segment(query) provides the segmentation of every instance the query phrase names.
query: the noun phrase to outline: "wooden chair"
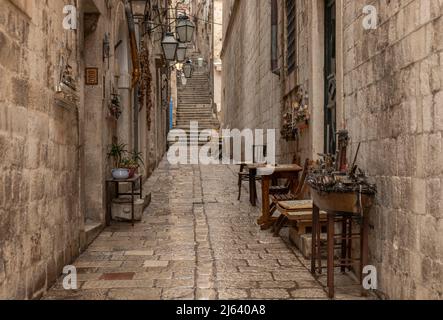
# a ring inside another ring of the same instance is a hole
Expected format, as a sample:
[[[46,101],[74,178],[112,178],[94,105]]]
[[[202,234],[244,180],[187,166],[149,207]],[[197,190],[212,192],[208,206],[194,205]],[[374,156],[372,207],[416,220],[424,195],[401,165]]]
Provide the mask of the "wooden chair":
[[[288,222],[295,223],[308,220],[312,220],[313,202],[312,200],[303,200],[304,192],[307,186],[306,184],[306,180],[310,167],[311,162],[308,158],[305,162],[298,186],[295,193],[289,192],[286,194],[277,194],[271,196],[272,203],[271,208],[271,214],[275,213],[276,209],[280,211],[280,215],[273,227],[274,236],[278,236],[282,228],[288,224]]]
[[[291,181],[288,187],[288,192],[284,193],[279,193],[271,194],[271,214],[275,213],[277,206],[278,202],[285,201],[302,200],[305,193],[306,187],[307,189],[306,180],[311,164],[311,162],[308,158],[305,162],[302,173],[299,180],[297,188],[294,193],[293,188],[292,182]]]
[[[261,163],[265,164],[266,162],[267,147],[263,145],[255,145],[253,148],[253,162],[254,164]],[[249,181],[250,177],[250,174],[248,170],[244,171],[247,166],[246,162],[240,165],[240,171],[238,174],[238,188],[239,186],[238,200],[242,199],[241,198],[242,190],[242,183],[246,181],[250,182]],[[255,179],[256,181],[260,181],[262,177],[256,176]]]
[[[271,196],[278,195],[285,195],[289,193],[293,188],[293,180],[289,180],[285,185],[278,185],[278,181],[273,181],[273,185],[270,187],[270,191],[269,192]],[[297,158],[295,155],[292,162],[292,164],[297,164]]]

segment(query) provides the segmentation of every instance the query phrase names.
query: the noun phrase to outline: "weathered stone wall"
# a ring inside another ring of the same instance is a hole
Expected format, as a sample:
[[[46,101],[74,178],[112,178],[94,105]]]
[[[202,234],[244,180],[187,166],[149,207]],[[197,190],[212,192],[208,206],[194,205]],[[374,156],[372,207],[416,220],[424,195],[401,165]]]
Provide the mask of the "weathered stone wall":
[[[194,43],[197,50],[205,60],[206,63],[211,64],[212,62],[212,57],[213,49],[212,51],[213,28],[213,0],[191,0],[190,10],[191,18],[196,26],[195,30]]]
[[[58,53],[63,41],[72,52],[71,61],[75,75],[79,75],[75,63],[77,50],[75,37],[66,36],[62,27],[64,1],[25,1],[13,2],[2,0],[0,4],[0,216],[0,298],[12,298],[21,299],[38,297],[55,279],[63,267],[71,262],[80,252],[82,231],[84,223],[79,208],[79,155],[78,110],[60,108],[54,104],[54,92],[58,61]]]
[[[221,116],[222,107],[222,64],[220,56],[221,51],[223,43],[223,29],[222,25],[223,21],[223,0],[214,0],[214,11],[213,15],[214,23],[214,51],[213,55],[214,59],[214,102],[217,106],[217,111]]]
[[[442,143],[443,115],[441,105],[443,100],[442,19],[443,8],[439,1],[372,1],[380,16],[377,30],[368,31],[363,28],[363,7],[368,4],[361,0],[337,0],[337,117],[338,129],[348,129],[352,138],[351,154],[355,153],[358,143],[362,142],[358,163],[363,170],[367,171],[378,187],[376,206],[371,214],[370,250],[372,262],[378,270],[380,292],[393,299],[420,298],[441,299],[443,290],[442,267],[443,242]],[[232,128],[281,128],[281,84],[277,76],[270,72],[270,1],[246,1],[224,0],[223,93],[224,126]],[[306,157],[317,158],[317,153],[323,152],[324,64],[324,4],[322,0],[299,0],[297,4],[297,68],[296,83],[309,93],[311,116],[310,130],[294,145],[277,139],[277,161],[289,161],[295,151],[302,160]],[[281,52],[279,65],[284,67],[284,60]]]
[[[378,186],[377,206],[372,215],[371,249],[372,261],[378,268],[381,288],[389,297],[407,299],[422,298],[441,299],[443,295],[443,203],[442,183],[443,163],[442,141],[443,119],[443,63],[442,59],[443,39],[441,35],[443,28],[443,7],[440,1],[373,1],[379,13],[379,25],[376,30],[366,31],[362,26],[362,9],[365,1],[344,1],[343,22],[344,45],[343,49],[344,65],[344,121],[353,138],[353,151],[362,142],[359,164],[373,177]]]
[[[128,150],[134,148],[133,103],[133,89],[131,85],[131,60],[126,17],[122,1],[116,0],[107,2],[91,0],[79,1],[77,30],[64,30],[62,24],[65,1],[0,0],[0,238],[0,298],[15,299],[37,298],[52,285],[65,266],[70,264],[104,225],[106,206],[105,180],[111,176],[111,161],[106,158],[108,145],[116,139],[128,144]],[[167,111],[160,102],[162,80],[158,68],[162,66],[155,60],[160,58],[160,43],[147,39],[151,54],[152,89],[151,130],[147,128],[147,105],[140,106],[139,125],[139,147],[145,157],[145,168],[139,169],[142,174],[149,175],[164,155],[166,143],[166,121]],[[78,101],[74,107],[63,107],[56,105],[54,98],[59,75],[61,53],[67,58],[77,85]],[[110,116],[108,109],[112,91],[122,93],[122,115],[118,121]],[[85,67],[98,67],[98,85],[84,85]],[[110,59],[103,59],[103,42],[105,33],[109,33]],[[122,43],[116,51],[113,47],[120,39]]]
[[[223,16],[224,41],[222,54],[223,66],[222,94],[223,116],[223,124],[224,128],[251,129],[275,129],[277,138],[276,145],[277,162],[291,162],[294,155],[298,154],[301,158],[309,157],[310,152],[309,141],[309,134],[302,135],[298,142],[288,142],[281,138],[280,132],[283,120],[282,91],[282,82],[279,76],[271,72],[271,1],[240,1],[236,3],[232,1],[224,1]],[[279,64],[282,74],[287,77],[284,65],[284,43],[280,41],[284,31],[281,26],[284,18],[280,9],[279,16]],[[300,69],[295,76],[301,78],[301,83],[306,83],[309,78],[309,69]],[[304,35],[304,29],[301,29],[300,34]]]

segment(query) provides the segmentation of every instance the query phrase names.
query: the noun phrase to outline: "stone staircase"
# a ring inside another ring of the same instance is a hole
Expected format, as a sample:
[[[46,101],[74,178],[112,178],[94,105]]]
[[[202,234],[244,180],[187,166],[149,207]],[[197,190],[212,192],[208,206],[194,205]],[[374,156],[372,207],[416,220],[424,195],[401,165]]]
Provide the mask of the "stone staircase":
[[[176,124],[174,128],[182,130],[186,133],[188,143],[192,142],[200,146],[205,144],[209,141],[200,141],[199,137],[203,130],[215,130],[219,133],[220,124],[213,112],[211,91],[211,87],[209,83],[209,75],[206,67],[197,67],[197,56],[190,57],[194,62],[195,68],[192,78],[187,79],[187,84],[184,86],[179,78],[178,83],[178,100]],[[174,139],[168,139],[170,144],[177,142],[178,138]],[[191,128],[191,123],[198,123],[198,128]]]

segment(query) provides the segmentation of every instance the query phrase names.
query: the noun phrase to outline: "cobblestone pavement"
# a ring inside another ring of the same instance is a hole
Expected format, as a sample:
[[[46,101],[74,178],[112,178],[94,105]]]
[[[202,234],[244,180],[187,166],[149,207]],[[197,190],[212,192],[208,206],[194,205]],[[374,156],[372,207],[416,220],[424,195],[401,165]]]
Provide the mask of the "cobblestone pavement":
[[[74,291],[62,290],[62,279],[46,294],[45,299],[138,299],[143,300],[168,299],[327,299],[323,285],[326,279],[315,280],[307,269],[308,264],[287,241],[287,235],[275,239],[270,232],[260,230],[256,223],[260,210],[249,205],[247,191],[243,193],[242,201],[237,201],[236,166],[171,166],[164,160],[145,186],[152,194],[152,204],[147,208],[142,222],[133,227],[129,224],[115,224],[104,231],[74,264],[78,270],[79,289]],[[350,299],[359,298],[359,291],[352,279],[338,275],[337,299]]]

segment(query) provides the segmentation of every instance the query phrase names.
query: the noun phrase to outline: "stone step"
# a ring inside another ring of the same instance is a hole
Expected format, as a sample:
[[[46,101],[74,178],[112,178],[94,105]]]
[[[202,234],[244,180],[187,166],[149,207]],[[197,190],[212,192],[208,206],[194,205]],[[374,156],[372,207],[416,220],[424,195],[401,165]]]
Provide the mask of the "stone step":
[[[191,126],[189,122],[179,125],[178,124],[174,127],[177,128],[182,129],[189,133],[189,131],[196,132],[201,131],[201,130],[210,128],[211,129],[220,127],[220,124],[218,123],[198,123],[198,127],[196,131],[195,127],[190,128],[192,127]]]
[[[179,87],[184,88],[192,87],[198,85],[204,85],[208,87],[210,87],[210,81],[209,83],[208,79],[196,79],[190,80],[188,79],[185,85],[179,80],[178,85]]]
[[[206,91],[202,92],[198,91],[185,91],[181,92],[179,91],[178,93],[180,97],[205,97],[209,98],[212,96]]]
[[[197,99],[179,99],[179,101],[178,102],[183,104],[186,105],[211,105],[211,100],[209,99],[195,100]]]
[[[176,130],[182,130],[183,132],[183,134],[194,136],[198,135],[200,133],[204,130],[213,130],[218,131],[219,129],[219,127],[213,126],[199,126],[199,130],[197,131],[190,131],[190,130],[189,126],[177,126],[173,128]]]
[[[181,94],[178,94],[178,99],[181,100],[198,101],[202,100],[206,101],[210,101],[212,100],[210,95],[206,95],[204,96],[196,94],[194,96],[194,94],[186,96],[182,96]],[[203,103],[206,104],[208,103]]]
[[[208,121],[206,122],[202,121],[198,121],[199,128],[206,127],[214,128],[218,127],[219,124],[215,121]],[[190,127],[190,122],[188,121],[182,121],[178,120],[176,124],[177,127]]]
[[[185,126],[189,126],[188,127],[193,123],[197,122],[199,126],[216,126],[219,124],[215,119],[207,120],[203,119],[178,119],[177,121],[177,125]]]
[[[212,109],[208,107],[202,108],[192,107],[186,108],[188,107],[182,107],[184,108],[179,107],[177,110],[178,113],[189,114],[207,113],[212,113]]]
[[[189,119],[194,119],[210,120],[214,120],[213,114],[210,112],[202,112],[200,113],[178,113],[177,115],[177,119],[179,119],[179,118],[184,120]]]
[[[212,121],[217,120],[213,115],[213,114],[208,112],[206,113],[201,113],[185,114],[179,113],[176,118],[178,119],[191,121],[194,119],[196,119],[205,121]]]
[[[210,88],[210,83],[206,81],[190,82],[189,81],[185,84],[187,85],[178,84],[178,88],[184,90],[191,88],[191,89],[202,88]]]
[[[213,110],[187,110],[185,111],[181,110],[177,110],[177,116],[190,117],[208,118],[212,119],[213,112],[211,111]]]
[[[182,104],[182,107],[185,108],[187,108],[202,109],[206,108],[210,109],[211,107],[211,103],[196,103],[194,104]]]
[[[177,111],[188,112],[203,112],[207,111],[212,112],[212,109],[210,104],[183,104],[178,106]],[[200,106],[204,106],[205,107],[200,107]]]
[[[187,100],[179,99],[178,103],[180,104],[178,105],[211,105],[211,101],[209,100]]]
[[[182,85],[178,85],[178,89],[181,90],[185,91],[195,89],[205,89],[209,90],[210,87],[208,83],[204,82],[198,82],[194,83],[188,83],[184,86]]]
[[[183,95],[179,93],[178,95],[178,99],[185,100],[211,100],[211,96],[209,95],[203,95],[195,94]]]
[[[209,90],[210,87],[209,84],[205,83],[193,83],[191,84],[189,83],[185,86],[183,86],[179,85],[178,87],[179,91],[197,90],[205,90],[203,89]]]
[[[185,89],[187,88],[191,88],[199,86],[205,86],[209,88],[210,86],[210,84],[208,80],[198,80],[190,81],[188,80],[184,86],[181,82],[178,83],[178,87],[181,88]]]
[[[211,120],[213,119],[212,112],[208,111],[204,111],[206,112],[191,112],[193,113],[187,112],[188,113],[178,112],[177,114],[177,118],[186,119],[194,119],[192,118],[205,119]]]
[[[210,109],[200,109],[202,110],[194,109],[186,109],[188,110],[181,109],[177,109],[177,114],[186,116],[193,115],[212,115],[212,110]]]
[[[189,110],[185,111],[181,110],[182,111],[178,110],[177,112],[177,116],[189,117],[208,118],[213,119],[213,114],[212,110]]]
[[[180,99],[184,99],[191,100],[195,99],[200,100],[211,100],[211,95],[205,94],[206,95],[196,94],[185,94],[187,95],[181,94],[179,92],[178,97]]]

